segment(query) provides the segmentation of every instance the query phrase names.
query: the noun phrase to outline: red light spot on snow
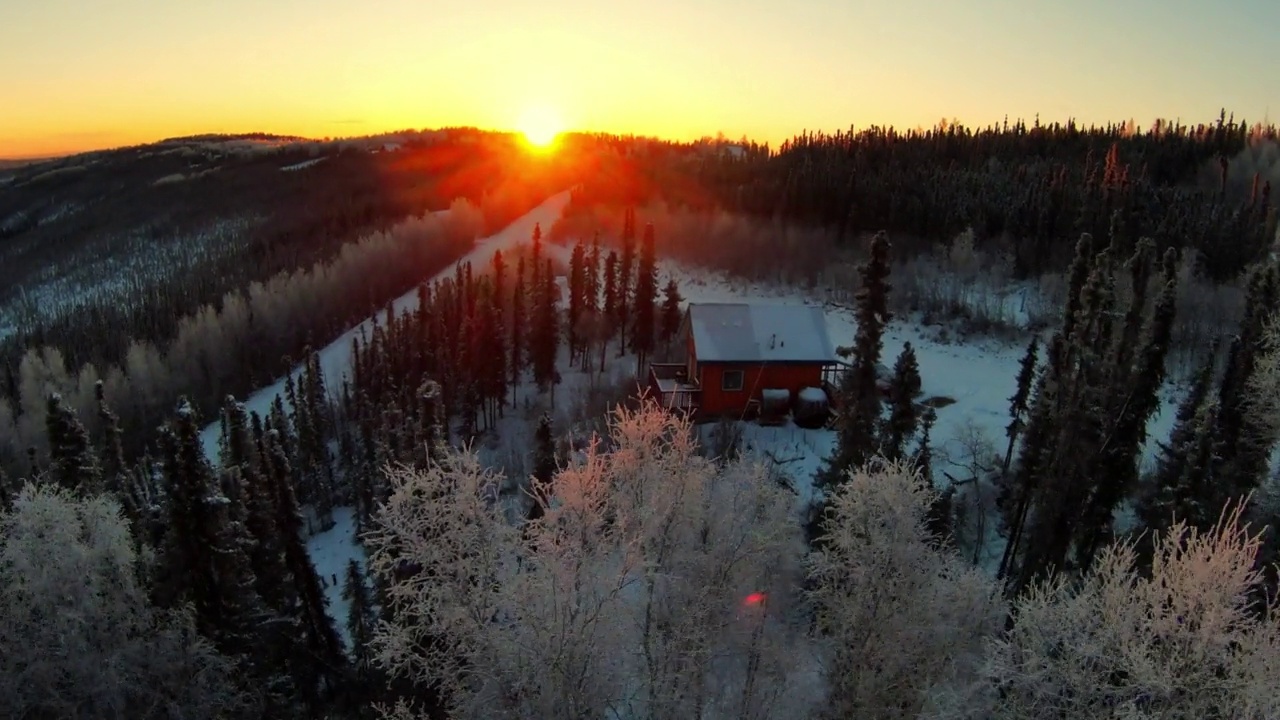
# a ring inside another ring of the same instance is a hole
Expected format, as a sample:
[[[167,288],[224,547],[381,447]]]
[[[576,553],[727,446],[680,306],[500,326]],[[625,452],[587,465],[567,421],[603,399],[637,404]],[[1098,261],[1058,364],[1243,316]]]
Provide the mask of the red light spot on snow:
[[[767,596],[763,593],[751,593],[744,600],[744,604],[750,606],[761,605],[765,600]]]

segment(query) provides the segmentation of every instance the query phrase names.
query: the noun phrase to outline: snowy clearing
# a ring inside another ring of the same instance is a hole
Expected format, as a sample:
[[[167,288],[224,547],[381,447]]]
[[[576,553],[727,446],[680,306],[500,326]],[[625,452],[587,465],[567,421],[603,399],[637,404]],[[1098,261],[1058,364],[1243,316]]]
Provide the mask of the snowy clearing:
[[[947,336],[944,326],[925,326],[911,319],[893,318],[885,332],[881,362],[890,368],[906,343],[910,341],[917,357],[923,388],[923,398],[944,398],[955,401],[938,408],[932,435],[936,486],[946,486],[946,472],[960,478],[968,477],[969,441],[976,434],[1002,453],[1006,444],[1009,400],[1014,392],[1019,364],[1030,336],[1016,343],[985,338],[958,343],[939,339]],[[827,301],[828,293],[748,283],[725,275],[663,261],[658,264],[661,277],[674,276],[687,302],[714,302],[823,303],[831,342],[838,346],[852,344],[857,322],[852,307]],[[773,427],[739,421],[743,453],[786,476],[797,495],[798,507],[804,508],[812,496],[812,477],[835,447],[835,432],[830,430],[800,428],[791,423]],[[1158,447],[1155,441],[1166,439],[1171,429],[1179,396],[1168,384],[1161,393],[1161,407],[1148,426],[1149,439],[1144,450],[1143,464],[1150,467]],[[1003,539],[990,536],[983,555],[998,561]],[[714,423],[703,427],[703,439],[712,443]],[[1127,511],[1117,514],[1122,526],[1128,521]]]

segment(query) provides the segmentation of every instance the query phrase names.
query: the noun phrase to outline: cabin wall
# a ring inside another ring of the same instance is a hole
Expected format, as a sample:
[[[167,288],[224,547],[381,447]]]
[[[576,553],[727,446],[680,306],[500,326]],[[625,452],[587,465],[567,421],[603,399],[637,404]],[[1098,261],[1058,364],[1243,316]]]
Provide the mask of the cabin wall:
[[[691,379],[697,378],[697,359],[696,348],[693,337],[691,332],[686,335],[686,349],[687,377]]]
[[[760,400],[764,388],[788,389],[793,403],[801,389],[808,387],[821,387],[822,365],[801,363],[773,364],[729,363],[700,363],[698,367],[698,377],[701,389],[701,412],[711,416],[727,414],[741,413],[752,399]],[[722,389],[725,371],[742,370],[744,377],[743,389],[739,391],[726,391]]]

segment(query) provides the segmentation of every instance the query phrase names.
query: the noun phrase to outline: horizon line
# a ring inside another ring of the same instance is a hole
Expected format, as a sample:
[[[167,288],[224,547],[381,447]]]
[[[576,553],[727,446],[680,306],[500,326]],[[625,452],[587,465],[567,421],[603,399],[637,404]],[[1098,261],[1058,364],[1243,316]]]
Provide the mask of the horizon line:
[[[258,136],[283,139],[291,143],[327,143],[371,139],[403,133],[424,133],[463,129],[498,134],[519,134],[519,130],[460,125],[438,127],[402,128],[356,135],[315,137],[262,131],[224,132],[210,132],[168,136],[138,143],[98,146],[56,153],[37,153],[0,156],[0,163],[32,163],[64,159],[93,153],[118,151],[177,141]],[[869,123],[860,127],[910,131],[935,129],[941,124],[977,128],[1038,122],[1041,127],[1064,126],[1078,120],[1070,114],[1066,119],[1044,120],[1038,112],[1030,118],[1002,116],[999,120],[978,124],[971,124],[957,118],[941,118],[930,126],[918,124],[910,128]],[[768,146],[768,142],[760,142],[745,134],[735,139],[723,131],[713,134],[704,134],[694,139],[680,139],[655,135],[592,130],[566,129],[560,135],[612,136],[635,139],[647,139],[678,143],[696,143],[707,139],[720,140],[735,144],[743,141]],[[1142,132],[1159,121],[1190,127],[1213,124],[1217,119],[1184,124],[1181,117],[1171,118],[1155,117],[1147,125],[1138,125],[1136,118],[1131,117],[1124,120],[1109,120],[1102,123],[1077,124],[1080,128],[1086,129],[1133,123],[1136,131]],[[847,127],[831,130],[805,128],[792,132],[788,140],[816,133],[841,132],[858,128],[859,123],[850,123]],[[1271,122],[1268,116],[1248,127],[1269,127]],[[1234,120],[1235,113],[1222,108],[1218,114]]]

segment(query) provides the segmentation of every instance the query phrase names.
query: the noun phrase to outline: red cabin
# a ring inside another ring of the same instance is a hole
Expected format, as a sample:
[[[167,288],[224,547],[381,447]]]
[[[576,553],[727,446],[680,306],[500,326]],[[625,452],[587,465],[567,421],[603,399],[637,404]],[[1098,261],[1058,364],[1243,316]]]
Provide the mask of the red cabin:
[[[820,306],[793,304],[690,303],[682,322],[678,339],[684,356],[682,362],[651,364],[649,381],[651,392],[666,408],[688,412],[702,417],[749,416],[760,410],[763,398],[779,398],[785,389],[791,405],[804,388],[822,388],[839,364],[828,334],[824,312]]]

